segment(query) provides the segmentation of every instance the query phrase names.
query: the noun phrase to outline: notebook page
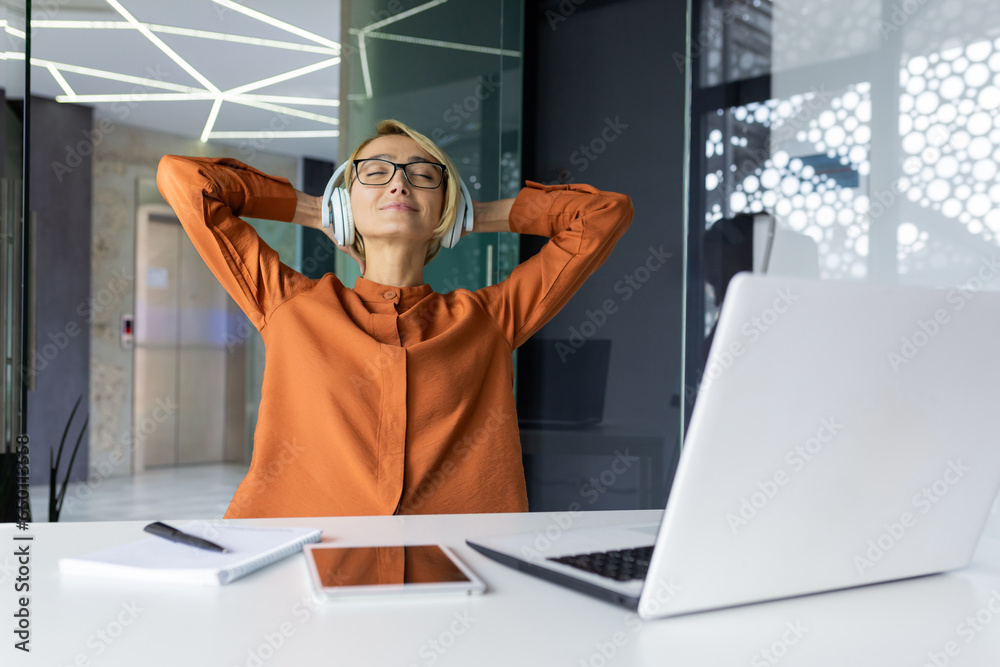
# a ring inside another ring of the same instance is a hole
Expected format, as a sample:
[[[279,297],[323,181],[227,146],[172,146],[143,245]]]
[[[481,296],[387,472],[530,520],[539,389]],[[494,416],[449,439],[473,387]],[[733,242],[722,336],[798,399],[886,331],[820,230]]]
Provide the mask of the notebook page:
[[[302,544],[320,541],[321,531],[317,529],[293,527],[261,527],[221,525],[205,521],[197,521],[175,527],[184,531],[212,541],[228,549],[230,553],[220,553],[176,543],[159,537],[150,536],[138,541],[82,555],[62,558],[59,563],[60,573],[187,584],[217,584],[228,583],[301,550]]]

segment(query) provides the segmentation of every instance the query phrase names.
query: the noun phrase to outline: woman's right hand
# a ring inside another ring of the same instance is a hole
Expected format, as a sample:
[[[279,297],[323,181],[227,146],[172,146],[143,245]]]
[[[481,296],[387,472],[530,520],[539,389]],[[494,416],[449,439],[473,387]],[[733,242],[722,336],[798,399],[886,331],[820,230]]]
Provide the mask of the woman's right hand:
[[[297,199],[296,212],[291,222],[320,230],[332,240],[338,249],[352,258],[358,265],[361,274],[364,275],[366,266],[365,261],[359,257],[352,247],[337,244],[333,227],[322,227],[322,197],[308,195],[300,191],[296,191]]]

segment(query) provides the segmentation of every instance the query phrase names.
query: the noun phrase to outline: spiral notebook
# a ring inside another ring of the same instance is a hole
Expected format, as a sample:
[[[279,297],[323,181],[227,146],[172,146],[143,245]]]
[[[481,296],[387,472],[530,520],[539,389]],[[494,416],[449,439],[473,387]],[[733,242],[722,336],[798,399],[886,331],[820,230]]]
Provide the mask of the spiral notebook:
[[[208,585],[227,584],[300,551],[304,544],[321,541],[320,529],[293,527],[262,527],[240,526],[204,521],[194,521],[177,528],[212,541],[228,549],[230,553],[219,553],[172,542],[158,537],[151,537],[135,542],[77,556],[60,558],[59,569],[62,574],[96,576],[179,584]]]

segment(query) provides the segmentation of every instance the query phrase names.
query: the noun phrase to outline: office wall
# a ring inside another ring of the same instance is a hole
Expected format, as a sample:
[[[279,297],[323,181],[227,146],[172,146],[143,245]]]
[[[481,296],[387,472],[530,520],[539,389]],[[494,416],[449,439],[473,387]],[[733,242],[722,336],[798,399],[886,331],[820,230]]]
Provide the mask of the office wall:
[[[524,178],[546,182],[589,183],[600,189],[627,193],[636,208],[632,224],[609,258],[556,317],[535,338],[566,339],[580,344],[564,356],[568,364],[594,339],[611,340],[603,423],[657,438],[664,454],[663,465],[669,467],[678,445],[679,408],[670,404],[680,385],[685,183],[685,74],[673,56],[685,50],[687,5],[684,1],[632,0],[621,2],[528,2],[526,10],[524,148]],[[607,469],[632,439],[609,437],[604,455],[535,457],[528,480],[533,509],[565,509],[575,501],[588,510],[636,506],[636,471],[631,469],[595,499],[587,481]],[[563,386],[563,374],[520,365],[519,388],[528,382],[540,383],[545,392],[579,392],[579,388]],[[537,239],[522,240],[522,260],[542,245]],[[542,438],[542,446],[565,433]],[[659,496],[650,505],[662,506]]]
[[[77,150],[77,144],[85,140],[92,125],[92,111],[87,107],[61,105],[45,98],[33,97],[31,101],[31,148],[29,210],[35,229],[34,258],[36,267],[34,291],[36,299],[35,355],[29,360],[27,373],[34,377],[34,388],[30,391],[27,430],[31,437],[31,483],[47,484],[49,480],[49,451],[57,448],[66,423],[78,398],[82,399],[67,439],[67,450],[61,466],[63,471],[88,411],[89,357],[90,331],[79,314],[80,304],[86,304],[90,287],[90,258],[92,158],[90,152]],[[86,477],[88,438],[85,433],[72,479]]]

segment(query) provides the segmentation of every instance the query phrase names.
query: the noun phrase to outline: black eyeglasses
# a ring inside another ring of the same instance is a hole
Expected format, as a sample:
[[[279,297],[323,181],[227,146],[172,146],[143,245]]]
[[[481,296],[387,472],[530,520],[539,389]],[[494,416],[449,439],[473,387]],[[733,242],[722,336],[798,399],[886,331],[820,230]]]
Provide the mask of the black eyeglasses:
[[[406,179],[413,187],[425,189],[435,189],[441,186],[444,179],[446,165],[430,162],[415,162],[400,164],[377,158],[354,160],[355,173],[362,184],[373,186],[385,185],[393,179],[397,169],[402,169]]]

